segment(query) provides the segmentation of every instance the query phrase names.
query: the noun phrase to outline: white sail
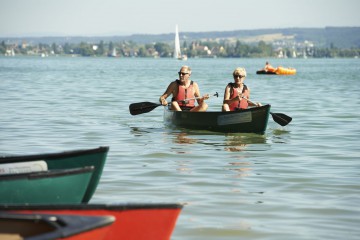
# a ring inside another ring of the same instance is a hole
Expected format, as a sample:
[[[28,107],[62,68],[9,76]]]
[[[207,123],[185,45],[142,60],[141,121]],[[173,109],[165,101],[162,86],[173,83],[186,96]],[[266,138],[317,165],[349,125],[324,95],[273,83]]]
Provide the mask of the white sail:
[[[180,43],[178,29],[178,25],[176,25],[175,40],[174,58],[179,59],[181,59],[181,56]]]
[[[117,56],[116,49],[115,47],[114,47],[111,54],[112,57],[116,57]]]

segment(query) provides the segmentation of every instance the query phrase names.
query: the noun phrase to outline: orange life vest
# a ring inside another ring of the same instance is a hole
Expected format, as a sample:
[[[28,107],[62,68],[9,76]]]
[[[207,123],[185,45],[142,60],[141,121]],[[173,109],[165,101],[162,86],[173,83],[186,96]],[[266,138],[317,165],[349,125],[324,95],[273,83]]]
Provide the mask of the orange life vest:
[[[185,88],[181,85],[179,80],[175,80],[178,85],[178,92],[177,96],[172,98],[172,101],[177,101],[180,107],[191,107],[189,108],[195,107],[195,99],[184,101],[185,99],[194,98],[195,98],[193,85],[193,81],[191,81],[189,87],[187,88]]]
[[[230,104],[229,105],[230,111],[234,111],[242,109],[247,109],[248,107],[248,101],[245,99],[241,99],[241,101],[237,101]],[[234,89],[234,83],[230,83],[227,85],[230,85],[230,99],[232,99],[238,96],[238,91],[235,87]],[[242,95],[247,98],[249,98],[249,91],[246,85],[243,85]]]
[[[270,66],[269,66],[265,69],[269,72],[275,72],[276,70],[276,69]]]

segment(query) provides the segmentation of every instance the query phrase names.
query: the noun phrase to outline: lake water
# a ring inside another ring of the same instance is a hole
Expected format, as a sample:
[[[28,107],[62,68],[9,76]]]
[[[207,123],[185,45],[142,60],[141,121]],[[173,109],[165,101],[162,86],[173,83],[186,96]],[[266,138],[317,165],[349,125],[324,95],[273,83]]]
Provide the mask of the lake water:
[[[206,240],[265,239],[269,240],[308,239],[360,239],[360,149],[359,145],[360,127],[360,96],[359,59],[190,59],[185,62],[168,59],[106,58],[28,57],[0,58],[0,155],[18,154],[45,153],[110,145],[110,151],[100,183],[90,203],[120,203],[125,202],[144,203],[185,203],[172,236],[172,240]],[[293,120],[286,128],[276,124],[270,116],[266,135],[246,134],[227,134],[171,128],[164,126],[162,106],[146,114],[134,116],[129,114],[128,104],[145,101],[156,102],[169,83],[177,77],[177,72],[183,64],[191,66],[193,71],[191,78],[199,84],[202,94],[219,92],[219,98],[212,97],[208,100],[209,110],[220,110],[225,85],[232,80],[232,71],[239,66],[246,67],[248,75],[245,82],[251,89],[251,100],[271,104],[273,112],[280,112],[292,116]],[[292,76],[275,76],[255,75],[256,70],[262,67],[266,60],[276,66],[293,67],[297,69],[297,74]]]

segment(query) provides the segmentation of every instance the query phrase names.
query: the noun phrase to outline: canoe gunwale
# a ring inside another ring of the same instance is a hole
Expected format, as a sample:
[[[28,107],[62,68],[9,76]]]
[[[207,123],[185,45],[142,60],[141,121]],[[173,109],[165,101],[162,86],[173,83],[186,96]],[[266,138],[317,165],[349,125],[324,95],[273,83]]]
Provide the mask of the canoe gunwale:
[[[50,209],[59,210],[105,210],[130,210],[153,209],[182,209],[184,206],[184,204],[178,203],[148,203],[150,204],[138,203],[110,204],[87,204],[81,203],[83,204],[48,204],[26,205],[22,205],[16,204],[18,205],[8,204],[0,204],[0,211],[17,210],[52,210]]]
[[[5,180],[27,179],[35,179],[48,178],[65,176],[69,175],[80,174],[84,173],[93,172],[95,168],[92,166],[87,166],[85,167],[80,168],[64,169],[60,169],[44,171],[35,172],[19,173],[13,173],[0,175],[0,181]]]
[[[48,161],[55,160],[61,158],[71,157],[75,157],[88,154],[102,153],[106,153],[110,150],[108,146],[101,146],[101,147],[90,149],[82,149],[69,151],[65,151],[56,153],[34,154],[26,155],[2,156],[0,156],[0,164],[3,163],[12,163],[16,162],[29,161],[43,159],[50,160]]]

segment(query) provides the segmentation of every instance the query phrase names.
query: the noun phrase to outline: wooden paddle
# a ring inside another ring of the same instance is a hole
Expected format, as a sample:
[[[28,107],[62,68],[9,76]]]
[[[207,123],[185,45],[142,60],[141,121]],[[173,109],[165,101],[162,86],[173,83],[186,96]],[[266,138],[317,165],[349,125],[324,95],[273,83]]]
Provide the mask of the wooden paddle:
[[[286,115],[287,114],[279,113],[274,113],[270,112],[270,113],[272,116],[273,120],[277,123],[282,126],[286,126],[287,125],[292,121],[292,118],[291,117]],[[249,102],[255,105],[257,104],[248,99],[244,97],[242,98],[246,99]]]
[[[163,105],[159,103],[147,102],[140,102],[138,103],[133,103],[129,105],[129,110],[131,115],[137,115],[149,112],[155,109],[156,107],[161,106]],[[196,99],[203,98],[201,97],[195,97],[197,98],[193,98],[182,100],[183,101],[191,100]],[[218,93],[217,92],[212,96],[214,96],[218,97]]]

